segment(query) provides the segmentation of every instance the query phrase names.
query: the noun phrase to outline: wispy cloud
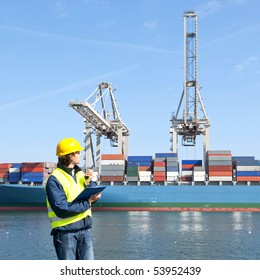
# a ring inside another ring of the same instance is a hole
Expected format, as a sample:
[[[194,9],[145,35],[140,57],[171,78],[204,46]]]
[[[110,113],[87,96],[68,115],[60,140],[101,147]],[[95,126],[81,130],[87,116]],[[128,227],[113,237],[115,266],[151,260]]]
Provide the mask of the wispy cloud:
[[[209,0],[208,2],[204,4],[199,6],[197,10],[200,17],[206,17],[216,13],[220,10],[228,7],[231,5],[238,5],[245,4],[249,1],[247,0]]]
[[[110,19],[112,20],[108,20],[104,22],[100,23],[99,22],[97,26],[100,28],[106,29],[116,26],[117,22],[117,20],[115,19]]]
[[[220,1],[216,0],[212,0],[210,1],[209,1],[205,4],[202,5],[197,9],[199,17],[205,17],[215,13],[220,9],[224,6],[223,5]]]
[[[238,64],[234,66],[235,72],[240,73],[241,73],[247,68],[251,65],[255,63],[254,62],[258,61],[258,58],[255,56],[251,56],[249,57],[239,64]]]
[[[74,7],[84,4],[82,5],[93,5],[97,6],[102,9],[107,9],[110,5],[110,1],[108,0],[88,0],[72,1],[62,0],[58,0],[54,5],[54,9],[58,17],[62,19],[65,18],[70,18],[71,14],[72,11],[73,13]]]
[[[116,76],[119,76],[130,71],[136,70],[135,69],[139,66],[134,66],[114,71],[100,75],[92,77],[72,83],[73,84],[66,85],[57,89],[51,90],[43,93],[37,94],[31,97],[25,98],[12,102],[0,105],[0,110],[12,108],[22,104],[27,104],[39,99],[46,98],[52,96],[64,94],[71,92],[74,92],[89,85],[93,85],[93,82],[98,81],[102,81],[109,78]]]
[[[69,17],[68,8],[68,7],[64,2],[60,1],[55,4],[55,9],[57,14],[59,18],[67,18]]]
[[[228,0],[227,2],[231,4],[244,4],[250,1],[248,0]]]
[[[109,47],[113,48],[128,49],[149,52],[165,53],[172,54],[176,54],[177,52],[171,50],[163,49],[158,48],[145,45],[134,44],[130,43],[114,42],[105,41],[93,40],[89,40],[81,38],[59,35],[46,32],[38,31],[33,30],[25,28],[9,25],[0,24],[0,31],[10,31],[15,32],[24,33],[28,35],[34,36],[51,39],[67,41],[74,43],[89,44],[96,45],[102,47]]]
[[[157,30],[159,22],[157,21],[159,20],[149,20],[151,21],[147,21],[144,23],[144,27],[149,30],[152,31]]]
[[[217,37],[210,41],[208,41],[203,43],[204,47],[208,46],[212,46],[220,43],[226,41],[230,41],[235,38],[239,40],[241,40],[242,37],[243,39],[245,35],[248,35],[252,33],[258,33],[260,30],[260,23],[256,23],[258,24],[255,24],[241,28],[236,28],[234,32],[231,32],[222,36]]]

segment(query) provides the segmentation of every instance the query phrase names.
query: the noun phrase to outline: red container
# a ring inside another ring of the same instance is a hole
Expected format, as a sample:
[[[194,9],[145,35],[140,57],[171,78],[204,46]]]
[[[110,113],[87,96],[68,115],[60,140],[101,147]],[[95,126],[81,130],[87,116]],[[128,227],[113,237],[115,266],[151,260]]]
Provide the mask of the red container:
[[[154,181],[157,182],[164,182],[165,180],[165,176],[154,175],[153,178]]]
[[[124,181],[124,176],[100,176],[100,180],[103,182],[112,182],[112,181],[116,182],[120,182]]]
[[[192,180],[192,176],[181,176],[181,181],[184,182],[191,182]]]
[[[232,166],[208,166],[208,172],[215,171],[232,171]]]
[[[212,154],[208,153],[208,155],[207,153],[208,157],[213,156],[222,156],[226,157],[227,156],[231,156],[232,158],[232,154],[224,154],[218,153],[220,154],[215,153],[217,154]]]
[[[35,167],[40,168],[40,167],[43,168],[45,167],[45,162],[23,162],[22,164],[22,168],[24,167],[37,168]]]

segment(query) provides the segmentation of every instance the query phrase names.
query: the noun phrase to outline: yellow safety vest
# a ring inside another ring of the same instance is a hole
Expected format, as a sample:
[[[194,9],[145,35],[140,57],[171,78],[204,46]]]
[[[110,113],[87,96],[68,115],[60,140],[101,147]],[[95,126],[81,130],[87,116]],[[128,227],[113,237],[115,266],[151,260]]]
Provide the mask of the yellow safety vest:
[[[85,186],[85,179],[83,171],[80,171],[76,173],[77,184],[76,182],[73,178],[73,177],[61,169],[57,167],[51,175],[55,176],[62,186],[66,195],[68,203],[72,201],[84,190]],[[91,209],[91,208],[87,210],[86,211],[71,217],[67,218],[60,218],[55,214],[50,205],[48,199],[47,200],[48,216],[50,219],[52,228],[56,228],[62,226],[68,225],[69,224],[74,223],[88,216],[92,216]]]

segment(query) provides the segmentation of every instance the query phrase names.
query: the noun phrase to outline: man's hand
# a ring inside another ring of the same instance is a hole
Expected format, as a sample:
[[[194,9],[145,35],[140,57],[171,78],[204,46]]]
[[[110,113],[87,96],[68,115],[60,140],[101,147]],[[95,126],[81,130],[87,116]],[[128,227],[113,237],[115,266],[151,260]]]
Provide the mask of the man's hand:
[[[91,203],[96,201],[100,199],[101,197],[101,192],[98,193],[91,196],[90,197],[88,201],[89,202]]]
[[[94,176],[94,173],[92,169],[87,169],[86,173],[85,174],[85,184],[88,185],[90,181],[91,181]]]

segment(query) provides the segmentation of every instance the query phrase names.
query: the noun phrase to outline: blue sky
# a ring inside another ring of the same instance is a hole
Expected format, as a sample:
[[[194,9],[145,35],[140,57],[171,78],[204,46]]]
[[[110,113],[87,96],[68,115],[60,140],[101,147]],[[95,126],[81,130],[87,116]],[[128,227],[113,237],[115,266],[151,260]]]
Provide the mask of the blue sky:
[[[80,115],[67,105],[72,100],[85,100],[96,88],[99,82],[110,82],[116,90],[115,95],[122,119],[130,130],[129,155],[155,155],[155,153],[170,151],[170,117],[172,112],[176,111],[181,95],[183,86],[183,13],[187,10],[193,10],[198,14],[199,52],[199,81],[202,87],[200,92],[211,124],[210,135],[210,149],[231,150],[233,155],[250,155],[260,159],[259,139],[260,69],[260,21],[259,16],[260,2],[256,0],[185,0],[181,1],[163,0],[29,0],[0,0],[0,41],[1,45],[0,60],[0,90],[1,94],[0,111],[1,126],[0,149],[0,162],[56,161],[55,151],[57,142],[64,137],[75,137],[83,144],[84,123]],[[181,159],[202,159],[202,144],[199,139],[196,147],[192,148],[179,147]],[[116,152],[103,140],[101,153],[111,153]]]

